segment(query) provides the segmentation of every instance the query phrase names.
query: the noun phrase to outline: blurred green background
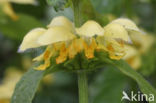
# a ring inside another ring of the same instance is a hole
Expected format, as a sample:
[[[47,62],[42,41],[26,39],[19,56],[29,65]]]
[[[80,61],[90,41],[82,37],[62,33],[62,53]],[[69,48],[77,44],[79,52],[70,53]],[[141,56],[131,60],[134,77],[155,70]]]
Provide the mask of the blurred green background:
[[[56,5],[56,7],[47,4],[46,0],[38,0],[38,5],[26,5],[11,3],[14,10],[20,18],[16,21],[14,21],[0,10],[0,95],[0,103],[8,103],[7,100],[10,100],[9,96],[12,92],[10,88],[12,87],[7,85],[7,74],[12,74],[10,70],[20,71],[20,75],[26,72],[30,67],[32,63],[34,63],[30,60],[41,52],[41,49],[35,50],[30,50],[25,52],[21,54],[17,52],[19,46],[25,34],[30,30],[36,27],[44,27],[50,22],[52,18],[62,14],[72,20],[73,20],[73,11],[70,7],[58,9],[62,5]],[[92,19],[99,21],[102,26],[106,25],[108,23],[112,20],[116,18],[122,17],[126,17],[131,19],[140,27],[144,29],[147,33],[151,34],[155,39],[156,31],[156,0],[91,0],[91,4],[93,5],[93,8],[86,4],[83,11],[89,15],[84,15],[83,20]],[[129,91],[139,91],[137,84],[132,80],[126,76],[122,74],[116,69],[110,66],[94,72],[89,73],[89,94],[90,98],[89,103],[121,103],[122,90]],[[57,73],[53,74],[48,77],[43,79],[32,103],[78,103],[77,77],[74,73],[60,72]],[[156,65],[155,67],[156,59],[156,42],[154,43],[148,52],[141,56],[142,61],[141,66],[138,70],[156,89]],[[92,8],[96,13],[89,12]],[[6,91],[6,96],[1,95],[4,93]],[[14,83],[11,84],[14,85]]]

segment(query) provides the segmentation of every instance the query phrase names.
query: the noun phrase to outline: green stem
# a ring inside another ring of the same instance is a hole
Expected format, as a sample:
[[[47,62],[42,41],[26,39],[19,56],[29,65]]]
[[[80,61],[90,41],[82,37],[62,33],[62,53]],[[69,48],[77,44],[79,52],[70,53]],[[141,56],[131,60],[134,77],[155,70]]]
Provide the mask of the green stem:
[[[87,75],[85,71],[79,71],[78,74],[78,82],[79,96],[79,103],[88,103],[88,86],[87,79]],[[81,15],[80,16],[81,12],[80,8],[81,4],[80,4],[82,1],[82,0],[81,1],[80,3],[80,1],[80,0],[72,0],[73,4],[74,18],[74,22],[76,27],[80,27],[81,23],[81,17],[80,19]],[[81,63],[80,64],[81,66]]]
[[[79,27],[81,23],[80,12],[80,0],[72,0],[73,4],[74,18],[74,22],[76,27]]]
[[[88,89],[87,76],[86,72],[82,71],[78,73],[78,81],[79,95],[79,103],[88,103]]]

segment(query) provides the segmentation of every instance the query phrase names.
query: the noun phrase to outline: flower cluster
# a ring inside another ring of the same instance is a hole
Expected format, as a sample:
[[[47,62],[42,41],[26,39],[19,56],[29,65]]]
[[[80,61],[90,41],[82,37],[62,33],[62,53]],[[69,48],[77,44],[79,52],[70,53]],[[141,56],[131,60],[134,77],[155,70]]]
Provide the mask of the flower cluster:
[[[126,52],[125,45],[132,42],[130,36],[129,36],[132,31],[137,33],[141,33],[137,26],[130,20],[129,19],[121,18],[115,20],[103,27],[99,25],[96,21],[90,20],[84,23],[81,27],[77,28],[76,28],[72,22],[65,17],[63,16],[58,16],[60,17],[55,17],[47,27],[47,29],[41,28],[36,28],[32,30],[24,37],[23,41],[20,46],[19,51],[20,52],[22,52],[30,48],[36,48],[42,46],[47,46],[46,50],[40,55],[32,60],[37,61],[44,61],[44,63],[35,69],[40,70],[44,70],[49,67],[51,62],[50,61],[51,58],[57,55],[56,59],[55,57],[56,64],[60,64],[64,62],[69,59],[73,59],[77,54],[84,53],[86,59],[91,59],[95,57],[95,52],[101,52],[103,51],[108,53],[110,58],[116,60],[118,60],[125,56]]]

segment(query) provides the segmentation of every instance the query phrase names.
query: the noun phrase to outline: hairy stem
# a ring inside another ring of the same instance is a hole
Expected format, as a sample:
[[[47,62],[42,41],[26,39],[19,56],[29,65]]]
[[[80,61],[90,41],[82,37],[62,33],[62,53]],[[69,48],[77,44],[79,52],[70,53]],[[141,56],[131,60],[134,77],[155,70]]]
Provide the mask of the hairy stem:
[[[88,103],[88,89],[87,76],[86,72],[82,71],[78,73],[78,81],[79,95],[79,103]]]

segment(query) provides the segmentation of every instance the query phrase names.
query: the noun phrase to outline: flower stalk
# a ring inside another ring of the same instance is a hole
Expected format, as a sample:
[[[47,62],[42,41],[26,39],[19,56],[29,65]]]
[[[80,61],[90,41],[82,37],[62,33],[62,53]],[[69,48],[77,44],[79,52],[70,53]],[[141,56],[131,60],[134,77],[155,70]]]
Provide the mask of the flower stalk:
[[[87,80],[88,80],[86,71],[80,70],[82,71],[80,71],[77,73],[78,77],[78,82],[79,96],[79,103],[88,103],[88,84]],[[81,18],[79,17],[81,17],[80,13],[81,15],[80,4],[81,6],[80,1],[81,0],[72,0],[73,4],[74,18],[74,22],[76,27],[79,27],[81,24]]]
[[[88,88],[87,77],[87,73],[84,71],[80,71],[78,74],[78,81],[79,95],[79,103],[88,103]]]
[[[73,4],[74,18],[74,22],[76,27],[79,27],[81,24],[81,20],[80,15],[81,17],[80,12],[80,7],[81,3],[80,5],[80,0],[72,0]]]

